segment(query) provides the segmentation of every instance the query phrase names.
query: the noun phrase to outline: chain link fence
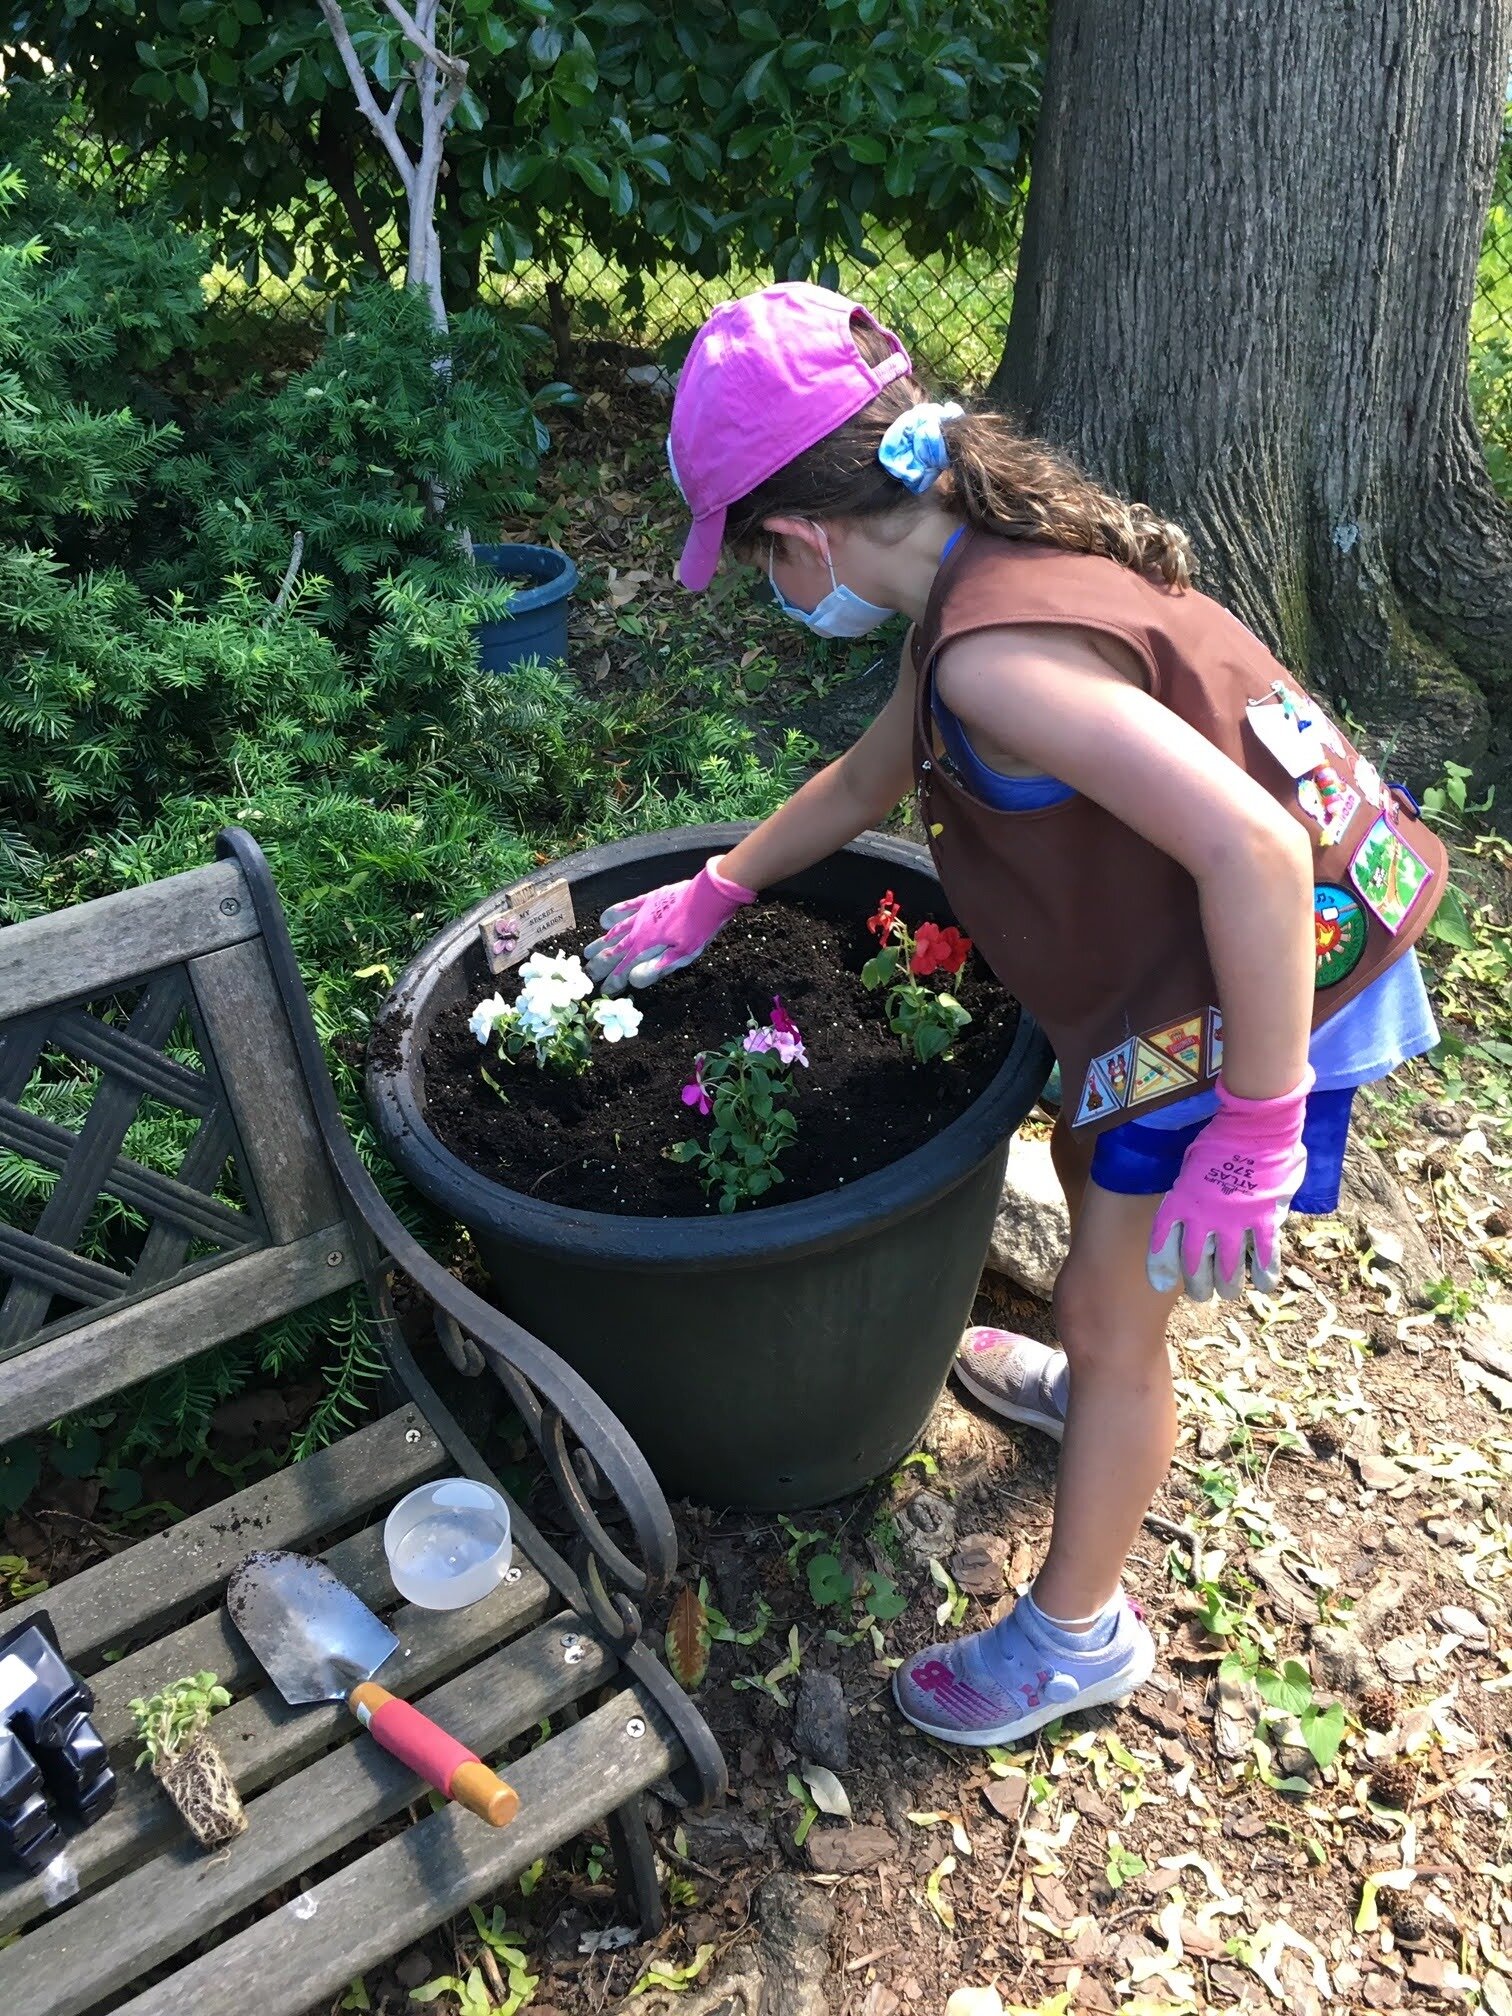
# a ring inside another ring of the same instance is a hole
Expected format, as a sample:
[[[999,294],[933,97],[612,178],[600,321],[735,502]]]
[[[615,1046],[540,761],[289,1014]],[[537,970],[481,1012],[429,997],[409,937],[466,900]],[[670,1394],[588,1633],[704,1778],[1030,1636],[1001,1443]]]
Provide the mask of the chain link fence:
[[[630,272],[585,243],[565,242],[552,263],[486,273],[483,298],[499,301],[549,330],[560,370],[569,374],[580,344],[625,344],[673,365],[711,307],[770,278],[760,269],[734,269],[714,280],[673,264]],[[1012,300],[1013,259],[914,257],[883,234],[874,243],[872,262],[842,261],[838,282],[902,333],[924,372],[942,387],[980,390],[1000,358]],[[276,350],[314,337],[337,318],[342,288],[276,219],[225,221],[218,235],[224,254],[206,288],[223,319],[251,324],[242,333],[242,345],[253,346],[261,329]],[[1471,327],[1470,387],[1494,474],[1503,491],[1512,496],[1512,128],[1508,122],[1478,272]],[[112,158],[81,125],[66,131],[62,168],[83,187],[109,186],[116,201],[127,205],[161,184],[161,171],[150,157]]]

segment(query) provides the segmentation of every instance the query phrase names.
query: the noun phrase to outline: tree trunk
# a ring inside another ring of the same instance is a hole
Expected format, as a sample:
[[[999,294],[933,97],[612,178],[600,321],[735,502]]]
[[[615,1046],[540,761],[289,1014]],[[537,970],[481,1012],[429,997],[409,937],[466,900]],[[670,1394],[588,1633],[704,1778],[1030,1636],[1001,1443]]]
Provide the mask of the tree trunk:
[[[1467,340],[1479,248],[1495,169],[1512,37],[1512,0],[1219,0],[1196,9],[1179,0],[1054,0],[1046,81],[1013,314],[992,395],[1106,482],[1185,525],[1199,551],[1202,585],[1247,621],[1297,674],[1391,744],[1391,773],[1422,781],[1448,757],[1483,758],[1494,708],[1506,722],[1512,683],[1512,518],[1489,482],[1467,395]]]

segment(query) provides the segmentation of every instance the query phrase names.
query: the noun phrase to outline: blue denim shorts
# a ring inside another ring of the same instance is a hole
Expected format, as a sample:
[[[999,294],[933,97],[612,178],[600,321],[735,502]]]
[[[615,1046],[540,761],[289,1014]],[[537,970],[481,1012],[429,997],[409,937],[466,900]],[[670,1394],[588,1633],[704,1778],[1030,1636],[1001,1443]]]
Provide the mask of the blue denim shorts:
[[[1183,1128],[1162,1129],[1131,1120],[1097,1136],[1089,1175],[1102,1189],[1118,1194],[1140,1196],[1163,1194],[1173,1186],[1186,1150],[1207,1122]],[[1291,1206],[1292,1212],[1325,1216],[1337,1211],[1355,1087],[1338,1090],[1312,1092],[1307,1101],[1302,1141],[1307,1154],[1306,1174]]]

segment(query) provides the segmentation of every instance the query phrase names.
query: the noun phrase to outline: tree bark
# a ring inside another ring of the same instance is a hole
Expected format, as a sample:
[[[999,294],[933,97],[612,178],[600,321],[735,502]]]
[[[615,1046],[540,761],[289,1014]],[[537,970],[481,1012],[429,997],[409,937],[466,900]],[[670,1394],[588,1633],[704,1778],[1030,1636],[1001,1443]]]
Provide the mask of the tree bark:
[[[1483,759],[1494,708],[1506,719],[1512,686],[1512,519],[1486,473],[1467,393],[1469,312],[1497,156],[1512,35],[1512,0],[1169,0],[1054,0],[1046,81],[1011,326],[991,394],[1105,482],[1185,525],[1199,553],[1202,586],[1232,607],[1298,675],[1390,744],[1392,773],[1422,781],[1449,757]]]
[[[327,108],[321,108],[312,138],[305,143],[316,168],[343,206],[358,252],[374,277],[387,278],[387,262],[357,184],[355,154],[350,133],[336,129]]]

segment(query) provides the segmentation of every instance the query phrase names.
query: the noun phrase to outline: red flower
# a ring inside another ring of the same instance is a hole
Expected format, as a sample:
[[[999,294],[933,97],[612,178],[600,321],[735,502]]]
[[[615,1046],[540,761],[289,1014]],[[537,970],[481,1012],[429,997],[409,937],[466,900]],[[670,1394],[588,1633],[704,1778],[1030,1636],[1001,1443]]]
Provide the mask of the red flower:
[[[971,942],[955,927],[941,927],[926,921],[919,928],[915,938],[915,950],[910,969],[921,978],[940,971],[955,977],[960,972],[971,950]]]
[[[900,916],[900,907],[893,892],[889,890],[884,893],[877,911],[868,921],[867,929],[885,944],[892,935]]]

